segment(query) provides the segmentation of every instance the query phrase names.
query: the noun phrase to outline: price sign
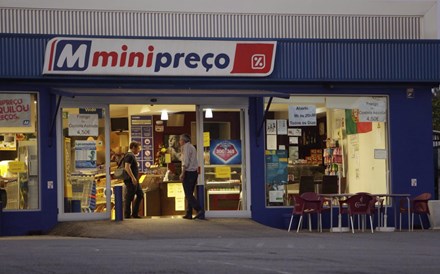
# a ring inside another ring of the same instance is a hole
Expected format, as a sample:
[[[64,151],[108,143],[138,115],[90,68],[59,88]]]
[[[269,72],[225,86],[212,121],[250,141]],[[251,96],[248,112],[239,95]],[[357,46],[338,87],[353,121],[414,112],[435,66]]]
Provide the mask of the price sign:
[[[26,167],[24,162],[17,161],[13,161],[8,163],[8,171],[14,173],[26,172]]]
[[[68,128],[69,136],[98,136],[99,122],[98,114],[68,114]]]
[[[218,178],[230,178],[231,176],[231,168],[228,166],[222,166],[220,167],[216,167],[215,170],[215,177]]]
[[[386,100],[385,98],[365,97],[366,98],[361,98],[359,101],[359,121],[362,122],[385,122],[386,120]]]

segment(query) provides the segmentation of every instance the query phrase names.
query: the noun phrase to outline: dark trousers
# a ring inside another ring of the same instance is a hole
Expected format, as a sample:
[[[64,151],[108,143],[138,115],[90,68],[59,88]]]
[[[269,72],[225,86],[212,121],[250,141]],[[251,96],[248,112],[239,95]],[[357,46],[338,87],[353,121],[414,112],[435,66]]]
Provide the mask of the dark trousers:
[[[126,187],[125,202],[125,206],[124,213],[125,217],[136,216],[138,215],[139,209],[140,204],[143,198],[143,192],[141,187],[140,184],[136,184],[136,187],[130,180],[128,181],[124,181]],[[133,209],[131,212],[131,204],[133,200],[136,194],[136,198],[134,202]]]
[[[192,212],[194,208],[196,211],[200,211],[202,208],[197,199],[195,198],[194,193],[195,187],[197,183],[198,174],[197,171],[185,171],[185,175],[183,181],[183,185],[186,201],[187,199],[187,204],[186,215],[188,216],[192,216]]]

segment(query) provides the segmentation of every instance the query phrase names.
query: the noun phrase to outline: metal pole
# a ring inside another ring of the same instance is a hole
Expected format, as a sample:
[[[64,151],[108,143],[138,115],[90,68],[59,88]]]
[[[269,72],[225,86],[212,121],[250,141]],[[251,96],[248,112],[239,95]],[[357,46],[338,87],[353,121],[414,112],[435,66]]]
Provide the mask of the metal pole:
[[[122,186],[115,186],[114,189],[115,210],[115,221],[122,221],[123,219],[123,209],[122,190]]]

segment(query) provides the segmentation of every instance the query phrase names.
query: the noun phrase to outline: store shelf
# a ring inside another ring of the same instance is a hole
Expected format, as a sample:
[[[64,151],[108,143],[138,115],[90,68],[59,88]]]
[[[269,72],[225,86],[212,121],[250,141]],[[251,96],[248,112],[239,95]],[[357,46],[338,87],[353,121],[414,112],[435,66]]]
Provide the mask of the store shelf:
[[[241,192],[238,190],[220,190],[222,191],[218,190],[209,190],[207,191],[208,195],[212,195],[229,194],[238,194]]]

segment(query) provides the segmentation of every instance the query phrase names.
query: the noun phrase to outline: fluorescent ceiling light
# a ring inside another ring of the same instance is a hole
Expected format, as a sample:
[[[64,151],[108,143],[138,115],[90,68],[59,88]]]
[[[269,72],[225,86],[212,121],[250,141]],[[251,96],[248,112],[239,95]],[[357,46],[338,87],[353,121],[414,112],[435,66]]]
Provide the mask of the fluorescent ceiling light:
[[[213,109],[209,108],[205,110],[205,118],[213,118],[213,115],[212,110]]]

